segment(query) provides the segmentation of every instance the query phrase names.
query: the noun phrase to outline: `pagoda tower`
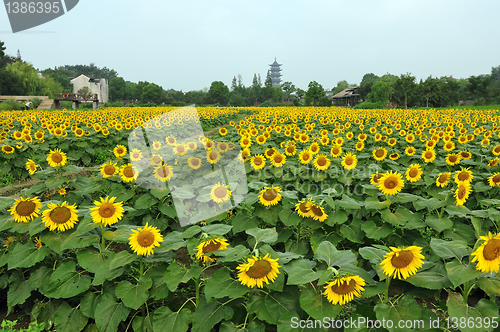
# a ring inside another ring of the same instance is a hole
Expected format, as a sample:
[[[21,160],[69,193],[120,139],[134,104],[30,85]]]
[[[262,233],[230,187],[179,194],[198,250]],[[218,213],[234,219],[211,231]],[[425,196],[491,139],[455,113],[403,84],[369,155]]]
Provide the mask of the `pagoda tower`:
[[[270,74],[272,81],[272,86],[275,87],[280,87],[281,79],[281,67],[280,69],[281,64],[278,64],[275,57],[275,62],[270,65],[271,69],[270,70]]]

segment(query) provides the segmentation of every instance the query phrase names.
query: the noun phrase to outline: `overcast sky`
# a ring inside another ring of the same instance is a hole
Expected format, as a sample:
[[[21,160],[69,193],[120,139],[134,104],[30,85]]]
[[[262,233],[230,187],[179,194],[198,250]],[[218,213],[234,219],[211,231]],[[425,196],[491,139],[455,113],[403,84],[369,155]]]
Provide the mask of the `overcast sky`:
[[[160,0],[81,0],[75,8],[57,19],[26,31],[13,34],[5,10],[0,7],[0,40],[5,42],[7,54],[15,55],[19,48],[23,59],[40,69],[64,65],[89,64],[115,69],[125,80],[154,82],[167,89],[187,91],[208,88],[212,81],[222,81],[230,87],[233,76],[242,75],[244,86],[251,85],[254,73],[260,74],[263,82],[268,69],[275,57],[282,66],[282,80],[291,82],[304,90],[313,79],[326,88],[334,88],[340,79],[359,84],[364,74],[372,72],[380,76],[387,73],[398,75],[408,72],[420,79],[450,75],[459,78],[491,73],[491,68],[500,65],[500,27],[498,20],[500,1],[424,0],[373,0],[343,1],[325,0],[289,1],[191,0],[182,1]]]

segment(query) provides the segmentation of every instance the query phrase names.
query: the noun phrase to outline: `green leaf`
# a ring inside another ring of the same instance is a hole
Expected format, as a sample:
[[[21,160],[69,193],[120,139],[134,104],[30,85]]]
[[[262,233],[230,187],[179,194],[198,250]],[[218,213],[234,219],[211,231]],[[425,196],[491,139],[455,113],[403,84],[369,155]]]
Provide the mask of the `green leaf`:
[[[109,267],[110,270],[127,265],[137,260],[138,256],[134,254],[132,254],[125,250],[123,250],[115,255],[113,259],[111,261]]]
[[[338,251],[333,244],[328,241],[322,241],[318,246],[316,250],[315,259],[320,259],[324,261],[330,266],[334,265],[332,260],[334,256]]]
[[[4,209],[12,207],[15,201],[15,199],[10,197],[0,197],[0,211]]]
[[[143,209],[147,209],[154,205],[158,203],[158,199],[148,193],[144,193],[146,194],[143,194],[137,199],[135,203],[134,208],[138,210]]]
[[[368,197],[365,202],[364,204],[365,208],[369,210],[371,209],[375,209],[379,210],[388,208],[391,204],[391,201],[385,200],[387,201],[380,202],[377,197]]]
[[[10,270],[14,268],[26,268],[30,267],[43,260],[50,252],[50,251],[47,247],[43,246],[39,249],[35,247],[34,243],[28,242],[24,244],[18,243],[14,246],[12,244],[9,251],[8,262],[8,269]]]
[[[364,247],[359,249],[359,253],[364,259],[368,260],[373,264],[382,262],[385,258],[384,255],[388,253],[388,251],[377,248],[371,247]]]
[[[496,297],[500,296],[500,279],[498,274],[496,274],[492,277],[486,276],[479,278],[476,284],[482,290],[491,297],[498,296]]]
[[[24,281],[17,281],[10,284],[7,293],[7,305],[12,306],[22,304],[30,297],[32,288],[28,279]]]
[[[158,204],[158,208],[162,214],[163,214],[171,218],[175,218],[177,217],[177,213],[174,205],[167,205],[163,203]]]
[[[413,321],[420,320],[421,316],[421,310],[419,306],[414,298],[408,295],[406,295],[401,299],[397,305],[393,305],[381,303],[377,304],[374,309],[376,316],[379,321],[385,320],[386,321],[390,320],[394,323],[394,327],[389,329],[390,332],[395,331],[408,331],[405,327],[401,328],[397,325],[399,321]]]
[[[50,190],[60,186],[68,180],[66,177],[62,177],[58,178],[56,177],[52,177],[47,179],[46,178],[45,183],[46,187]]]
[[[110,294],[104,293],[102,295],[101,301],[97,304],[95,312],[95,318],[96,324],[100,332],[117,332],[120,322],[125,321],[129,314],[130,310],[122,303],[116,302]]]
[[[364,238],[363,233],[361,230],[361,221],[358,219],[354,219],[351,223],[347,224],[343,224],[340,228],[340,233],[346,238],[352,242],[358,243],[362,243]]]
[[[183,237],[181,238],[191,238],[202,231],[201,227],[197,225],[193,225],[184,231],[181,236]]]
[[[223,256],[223,262],[234,262],[242,259],[250,253],[249,249],[242,245],[237,245],[237,246],[233,248],[229,248],[225,250],[214,252],[218,256]]]
[[[285,286],[283,292],[271,292],[263,296],[255,296],[248,305],[248,312],[256,314],[258,319],[265,321],[270,324],[277,324],[280,316],[291,311],[300,311],[300,302],[299,304],[300,294],[297,287],[289,286]],[[290,319],[287,323],[290,324]]]
[[[316,293],[314,289],[307,287],[301,291],[300,300],[300,304],[303,310],[313,318],[313,319],[322,320],[326,317],[332,319],[336,317],[342,309],[342,305],[334,305],[330,303],[326,297],[320,293]]]
[[[414,275],[408,277],[405,281],[410,283],[415,286],[430,289],[443,289],[451,286],[451,283],[448,278],[447,275],[439,272],[431,271],[424,271],[422,272],[418,272]]]
[[[464,265],[456,259],[452,260],[454,261],[449,262],[445,265],[449,279],[455,288],[467,282],[480,276],[481,272],[475,270],[474,266],[468,265]]]
[[[192,320],[192,312],[186,308],[184,308],[178,312],[172,312],[167,306],[162,306],[154,311],[153,316],[153,326],[155,331],[166,331],[185,332],[187,331]]]
[[[56,309],[54,320],[57,328],[63,331],[72,332],[80,332],[87,324],[88,318],[84,316],[79,307],[73,308],[65,301]]]
[[[360,202],[344,194],[343,193],[342,198],[343,199],[335,201],[336,205],[340,206],[341,207],[346,210],[360,209],[363,204]]]
[[[374,221],[372,220],[368,220],[361,225],[361,228],[365,233],[368,238],[375,239],[377,240],[383,238],[387,237],[388,235],[392,233],[392,227],[385,223],[384,223],[380,226],[376,225]]]
[[[171,263],[165,272],[163,277],[166,284],[170,291],[174,292],[177,288],[180,283],[184,283],[188,282],[192,278],[197,278],[201,275],[202,267],[194,265],[188,270],[183,269],[181,266],[175,263]]]
[[[233,226],[222,224],[210,224],[212,225],[203,226],[202,229],[203,231],[211,236],[221,236],[231,231],[232,227]]]
[[[440,257],[445,259],[450,258],[457,258],[460,262],[463,257],[469,255],[470,249],[464,242],[458,241],[448,241],[442,240],[435,238],[431,238],[430,245],[433,251]]]
[[[149,332],[154,332],[153,323],[153,318],[152,316],[149,312],[145,317],[141,316],[137,316],[133,319],[132,323],[132,327],[134,331]]]
[[[426,224],[438,232],[442,232],[442,231],[450,228],[453,226],[453,222],[448,218],[439,218],[435,216],[431,215],[428,215],[425,221]]]
[[[208,280],[204,290],[207,299],[209,302],[211,298],[220,298],[227,297],[234,298],[242,296],[247,293],[250,289],[231,277],[230,272],[226,267],[222,267],[222,268],[216,271]]]
[[[214,300],[207,304],[204,297],[200,297],[200,303],[193,315],[193,325],[192,332],[210,332],[215,325],[222,320],[230,320],[232,317],[234,312],[230,305],[224,305]]]
[[[247,213],[238,213],[231,219],[231,223],[233,227],[233,233],[235,234],[245,230],[255,228],[260,225],[260,221],[252,215],[248,215]]]
[[[139,226],[121,225],[116,227],[118,228],[114,231],[109,230],[104,232],[104,235],[105,239],[120,243],[128,243],[130,236],[134,233],[130,230],[140,228]]]
[[[322,272],[318,271],[312,271],[311,266],[307,260],[302,259],[300,260],[295,260],[288,264],[283,266],[283,268],[288,275],[287,285],[296,285],[305,284],[316,280],[321,277]]]
[[[46,296],[54,298],[69,298],[77,295],[89,289],[91,282],[90,276],[79,274],[75,269],[75,263],[71,261],[67,261],[62,263],[52,274],[50,278],[50,283],[48,287]]]
[[[448,298],[446,303],[450,317],[454,317],[458,318],[457,324],[460,329],[460,331],[465,332],[486,331],[491,329],[480,328],[475,324],[470,325],[466,324],[460,325],[461,319],[468,323],[469,317],[474,323],[477,318],[484,318],[478,310],[474,308],[469,306],[463,302],[463,298],[461,294],[452,292],[448,292]],[[451,318],[450,318],[450,328],[455,321]]]
[[[285,226],[293,226],[298,224],[304,219],[298,215],[295,211],[287,209],[283,209],[279,214],[279,217]]]
[[[165,189],[151,189],[150,192],[153,196],[160,200],[167,196],[170,192],[171,191],[167,188]]]
[[[84,169],[83,167],[79,167],[75,165],[67,165],[62,167],[63,171],[68,172],[74,173],[78,173],[83,169]]]
[[[152,280],[149,278],[141,277],[136,285],[131,284],[129,281],[123,280],[118,284],[115,290],[116,296],[128,307],[136,310],[144,303],[148,300],[149,296],[148,290],[152,285]]]
[[[278,238],[278,233],[276,232],[276,228],[268,228],[262,229],[258,228],[255,228],[246,230],[246,234],[253,236],[256,240],[258,242],[263,242],[267,243],[272,244],[276,242]]]
[[[408,221],[414,217],[412,212],[407,209],[402,207],[398,207],[395,213],[392,213],[389,208],[381,211],[381,216],[383,220],[392,224],[392,225],[399,226],[404,226]]]

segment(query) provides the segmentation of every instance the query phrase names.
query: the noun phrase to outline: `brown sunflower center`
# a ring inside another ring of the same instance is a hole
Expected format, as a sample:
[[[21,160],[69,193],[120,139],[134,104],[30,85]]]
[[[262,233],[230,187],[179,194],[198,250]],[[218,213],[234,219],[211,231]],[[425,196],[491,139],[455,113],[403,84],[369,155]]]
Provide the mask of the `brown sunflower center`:
[[[483,255],[485,259],[489,261],[494,260],[500,256],[500,240],[498,239],[492,239],[488,241],[488,243],[484,246],[483,251]]]
[[[497,160],[493,160],[489,162],[489,166],[492,167],[497,165],[498,161]]]
[[[496,146],[494,149],[494,150],[496,153],[500,153],[500,146]]]
[[[124,152],[123,148],[119,148],[116,150],[117,154],[123,154]]]
[[[77,129],[76,132],[77,135],[82,135],[83,133],[84,132],[80,129]]]
[[[218,198],[222,198],[226,197],[227,193],[227,188],[223,187],[219,187],[214,191],[214,195]]]
[[[134,172],[132,168],[133,167],[127,166],[129,167],[124,168],[123,173],[126,177],[130,178],[134,177]]]
[[[320,166],[325,166],[327,163],[326,158],[322,157],[320,157],[319,159],[318,157],[317,164]]]
[[[266,189],[266,191],[264,192],[262,197],[267,201],[272,201],[278,196],[278,192],[274,189]]]
[[[384,182],[384,186],[388,189],[393,189],[397,187],[398,181],[395,177],[388,177]]]
[[[468,173],[464,172],[460,172],[462,173],[459,173],[458,178],[461,181],[465,181],[469,179],[469,177]]]
[[[394,254],[391,260],[391,264],[396,268],[400,268],[399,269],[407,267],[413,260],[413,255],[410,251],[406,250],[401,251],[401,252]]]
[[[134,158],[139,158],[139,153],[138,152],[134,152],[132,156]]]
[[[459,199],[463,199],[466,195],[466,188],[463,186],[462,185],[459,189],[458,193],[457,195]]]
[[[4,151],[9,152],[13,151],[13,148],[10,146],[5,146],[4,149]]]
[[[313,205],[311,208],[311,210],[314,214],[315,215],[319,217],[323,216],[323,212],[320,207]]]
[[[304,153],[302,157],[303,160],[309,160],[310,158],[310,154],[306,153]]]
[[[157,168],[157,175],[161,177],[167,177],[170,173],[170,172],[169,168],[168,168],[164,166]]]
[[[224,151],[225,150],[228,148],[227,144],[223,143],[220,143],[219,145],[219,149]]]
[[[52,154],[51,159],[54,163],[61,163],[63,159],[62,155],[60,154],[62,153],[56,152]]]
[[[204,254],[215,251],[219,250],[221,243],[217,242],[214,243],[212,240],[210,243],[205,246],[204,246],[202,250]]]
[[[268,261],[264,260],[258,260],[249,269],[246,273],[249,277],[255,279],[259,279],[265,277],[269,273],[273,270],[272,269],[271,265]]]
[[[440,176],[438,181],[441,183],[445,183],[448,179],[448,176],[445,174],[444,174]]]
[[[111,203],[106,202],[102,203],[99,209],[99,215],[103,218],[109,218],[113,216],[116,210],[116,209],[112,203]]]
[[[115,172],[115,166],[113,165],[106,165],[104,168],[104,173],[107,175],[113,175]]]
[[[458,158],[456,157],[458,156],[452,155],[450,156],[449,157],[449,161],[453,163],[457,161]]]
[[[36,208],[36,204],[34,202],[30,201],[22,201],[17,205],[16,210],[17,214],[21,216],[29,216],[34,212]]]
[[[299,207],[300,211],[304,213],[308,213],[309,212],[311,208],[309,203],[308,202],[304,202],[299,205]]]
[[[339,153],[339,149],[337,148],[333,148],[332,151],[333,154],[336,155]]]
[[[179,145],[176,147],[177,151],[177,152],[181,153],[185,151],[185,150],[184,146],[180,145]]]
[[[262,160],[259,156],[259,158],[255,158],[254,160],[254,164],[258,166],[262,164]]]
[[[462,158],[467,159],[469,158],[469,153],[467,152],[462,152],[461,154]]]
[[[173,143],[175,143],[175,139],[173,138],[168,138],[168,142],[172,144]]]
[[[352,279],[347,282],[341,282],[332,286],[331,287],[332,292],[336,293],[334,294],[344,295],[349,293],[353,291],[354,290],[356,285],[356,281]]]
[[[71,212],[68,208],[63,206],[64,207],[57,207],[50,212],[50,218],[54,223],[59,224],[63,224],[70,220],[71,216]]]
[[[153,156],[152,161],[153,163],[158,164],[162,161],[161,157],[157,156]]]
[[[210,160],[216,160],[218,157],[218,153],[214,151],[213,151],[209,153],[209,156]]]
[[[352,157],[347,157],[345,160],[345,164],[349,166],[353,164],[354,161]]]
[[[424,156],[425,156],[426,159],[431,159],[433,155],[432,152],[428,151],[429,152],[426,152]]]
[[[283,161],[283,157],[280,155],[278,154],[274,156],[274,159],[275,163],[281,163]]]
[[[380,174],[376,174],[373,178],[373,182],[378,183],[378,180],[384,175]]]
[[[29,166],[30,170],[35,171],[36,169],[36,164],[32,163],[30,163]]]
[[[498,175],[495,175],[492,179],[493,182],[497,184],[498,183],[500,183],[500,174],[496,174]]]
[[[419,172],[418,173],[418,169],[414,168],[412,168],[409,173],[409,176],[413,178],[417,176]]]
[[[154,242],[154,234],[149,231],[145,230],[144,230],[138,234],[137,239],[139,245],[144,248],[151,246]]]
[[[375,153],[376,157],[380,158],[384,155],[384,151],[380,149],[377,149]]]
[[[191,161],[191,165],[194,166],[198,166],[199,164],[199,160],[197,159],[192,159]]]

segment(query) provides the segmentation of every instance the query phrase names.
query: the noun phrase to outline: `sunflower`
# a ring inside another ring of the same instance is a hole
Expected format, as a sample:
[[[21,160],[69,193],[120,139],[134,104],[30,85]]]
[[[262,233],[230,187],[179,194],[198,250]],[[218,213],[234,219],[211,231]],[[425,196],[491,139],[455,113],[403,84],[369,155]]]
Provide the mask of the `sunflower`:
[[[472,158],[472,154],[470,152],[466,151],[460,151],[460,153],[459,153],[462,159],[467,160]]]
[[[50,231],[52,231],[56,229],[62,231],[68,230],[74,228],[75,224],[78,219],[76,207],[75,204],[70,205],[65,201],[59,205],[53,203],[49,203],[46,210],[42,212],[43,217],[42,220],[46,227],[49,227]]]
[[[231,190],[229,190],[229,185],[224,185],[219,182],[220,183],[218,183],[212,187],[211,191],[210,196],[214,202],[221,204],[225,202],[230,200],[231,195]]]
[[[414,246],[410,246],[405,248],[401,248],[389,247],[392,251],[384,255],[385,259],[380,264],[382,265],[383,273],[389,277],[401,279],[406,279],[410,276],[415,274],[418,269],[422,267],[424,257],[421,253],[423,247]]]
[[[456,205],[459,206],[463,205],[469,197],[469,196],[471,192],[470,182],[464,181],[459,183],[457,188],[454,194],[454,196],[456,199]]]
[[[50,152],[46,159],[51,167],[58,167],[63,166],[66,164],[67,160],[66,154],[59,149],[55,149],[54,151],[50,150]]]
[[[142,160],[143,157],[142,152],[141,150],[134,148],[130,153],[130,160],[133,161],[133,162]]]
[[[135,181],[138,177],[139,176],[139,172],[137,168],[129,163],[126,165],[121,166],[119,175],[120,175],[122,180],[126,182],[131,182]]]
[[[221,159],[221,155],[219,151],[215,149],[208,149],[206,158],[209,163],[211,164],[215,164]]]
[[[5,241],[5,242],[3,246],[4,248],[9,249],[7,248],[15,242],[15,241],[14,237],[10,236]]]
[[[389,159],[394,161],[398,159],[399,159],[400,156],[399,155],[397,152],[395,152],[389,155]]]
[[[263,135],[259,135],[258,137],[257,135],[256,142],[260,145],[261,145],[265,143],[266,141],[266,137]]]
[[[238,275],[238,279],[242,285],[245,285],[251,288],[256,287],[263,288],[263,282],[269,285],[269,281],[274,282],[276,279],[278,274],[280,273],[278,268],[280,267],[277,262],[280,259],[271,259],[267,253],[264,257],[260,258],[253,256],[253,258],[248,258],[248,263],[244,264],[240,264],[237,268],[239,271]]]
[[[419,164],[411,164],[409,168],[406,170],[405,175],[407,180],[411,182],[415,182],[419,180],[421,177],[423,173],[422,169]]]
[[[473,178],[472,171],[469,170],[469,168],[462,168],[460,169],[462,170],[454,172],[456,173],[454,179],[455,183],[466,182],[471,182]]]
[[[101,223],[105,226],[113,225],[122,219],[124,213],[123,202],[114,202],[116,197],[109,197],[104,198],[100,197],[101,201],[94,201],[95,207],[90,208],[91,214],[92,219],[94,223]]]
[[[303,200],[298,202],[295,206],[295,210],[300,217],[305,218],[311,218],[315,215],[314,214],[311,210],[312,205],[313,207],[314,201],[313,202],[311,197],[307,200]]]
[[[422,152],[421,158],[427,163],[433,162],[435,160],[436,156],[436,152],[432,149],[430,150],[426,150]]]
[[[250,147],[252,142],[250,137],[248,136],[243,136],[240,141],[240,145],[244,148]]]
[[[15,150],[12,146],[8,145],[3,145],[2,148],[2,152],[5,154],[13,154]]]
[[[251,167],[257,170],[259,170],[265,167],[265,157],[262,155],[255,155],[250,159],[250,163]]]
[[[200,168],[202,163],[202,160],[199,158],[193,157],[189,157],[187,162],[188,162],[189,167],[195,170]]]
[[[152,154],[151,158],[150,159],[152,165],[157,166],[161,164],[162,164],[163,160],[162,156],[157,154]]]
[[[217,144],[217,149],[221,152],[226,152],[230,150],[229,144],[225,142],[221,142]]]
[[[290,145],[285,148],[285,154],[288,156],[294,156],[296,153],[296,147],[294,145]]]
[[[495,147],[493,147],[492,152],[495,156],[500,156],[500,145],[495,145]]]
[[[342,153],[342,148],[340,146],[336,145],[331,148],[330,153],[333,158],[335,158],[339,157]]]
[[[480,239],[484,240],[480,247],[477,248],[472,254],[474,257],[471,262],[478,262],[475,269],[485,273],[489,272],[491,275],[493,272],[498,273],[500,266],[500,233],[493,237],[490,231],[488,236],[480,236]]]
[[[299,153],[299,161],[303,164],[307,164],[312,160],[313,154],[308,150],[304,150]]]
[[[282,199],[282,195],[280,194],[281,190],[279,186],[273,187],[275,186],[270,186],[272,187],[264,187],[261,191],[258,197],[259,197],[259,201],[262,205],[266,206],[270,206],[277,205],[280,200]]]
[[[461,158],[459,154],[448,154],[446,158],[446,163],[451,166],[453,166],[459,164]]]
[[[384,173],[382,177],[378,181],[378,187],[381,192],[386,195],[396,195],[400,191],[401,191],[404,186],[404,182],[401,173],[391,171]]]
[[[65,188],[61,188],[60,190],[59,188],[58,194],[62,196],[68,195],[67,194],[67,192]]]
[[[385,174],[382,173],[375,173],[370,176],[370,184],[374,185],[378,185],[378,182],[381,177]]]
[[[162,242],[163,238],[159,231],[156,227],[152,226],[148,226],[147,222],[143,228],[138,228],[137,230],[131,229],[132,233],[133,232],[129,238],[129,244],[132,250],[138,255],[148,256],[153,254],[153,249],[160,246],[160,242]]]
[[[314,160],[314,167],[319,170],[326,170],[330,165],[330,160],[324,155],[317,155]]]
[[[165,140],[168,145],[175,145],[177,142],[175,137],[169,136],[165,138]]]
[[[161,142],[157,141],[154,141],[153,144],[153,149],[156,150],[160,150],[162,146]]]
[[[384,160],[387,155],[387,151],[385,148],[381,147],[378,148],[372,151],[373,158],[378,161],[380,161]]]
[[[36,171],[38,166],[36,164],[33,160],[29,159],[28,160],[25,165],[26,170],[28,170],[30,175],[33,175]]]
[[[451,177],[451,172],[446,172],[448,173],[439,173],[436,179],[436,186],[440,187],[444,187],[448,185],[449,184],[449,180]]]
[[[488,167],[494,167],[498,165],[500,160],[499,158],[495,158],[491,160],[488,163]]]
[[[364,149],[364,145],[365,146],[363,141],[358,141],[355,146],[355,149],[358,151],[362,151]]]
[[[223,127],[219,129],[219,133],[221,136],[225,136],[228,132],[226,128]]]
[[[15,222],[28,222],[32,220],[37,217],[39,212],[42,207],[42,205],[38,197],[30,198],[26,198],[26,199],[21,196],[19,199],[16,199],[12,207],[8,210],[13,217]]]
[[[351,301],[355,296],[359,298],[361,297],[361,292],[365,290],[363,287],[366,283],[360,276],[356,275],[357,276],[338,276],[333,280],[329,282],[324,286],[325,290],[322,294],[326,296],[329,302],[330,302],[334,305],[338,304],[342,305],[346,304]]]
[[[154,168],[154,178],[160,181],[165,182],[169,181],[173,176],[174,175],[173,168],[172,166],[166,165],[159,165]]]
[[[309,149],[308,149],[311,153],[316,154],[317,154],[320,150],[319,144],[317,142],[313,142],[309,147]]]
[[[100,171],[100,172],[104,179],[105,178],[111,177],[117,175],[119,171],[119,169],[116,165],[116,163],[112,163],[110,160],[108,163],[102,165]]]
[[[341,165],[347,170],[350,170],[355,168],[357,164],[357,156],[351,153],[346,153],[342,159]]]
[[[196,251],[196,258],[200,260],[204,263],[209,262],[215,262],[217,258],[213,258],[206,255],[208,253],[220,250],[225,250],[230,245],[225,238],[214,238],[202,241],[194,250]]]
[[[285,164],[286,160],[286,156],[285,155],[278,152],[274,154],[273,154],[271,158],[270,157],[273,166],[277,167],[281,167]]]
[[[488,182],[491,187],[498,186],[500,186],[500,173],[497,172],[488,178]]]
[[[319,205],[313,204],[312,203],[310,210],[310,217],[317,221],[324,222],[328,217],[329,216],[325,213],[324,208]]]

